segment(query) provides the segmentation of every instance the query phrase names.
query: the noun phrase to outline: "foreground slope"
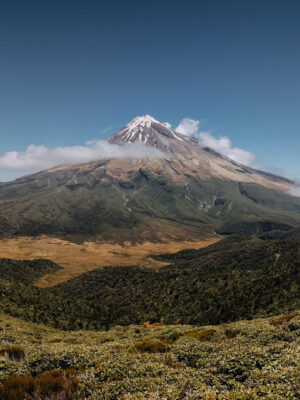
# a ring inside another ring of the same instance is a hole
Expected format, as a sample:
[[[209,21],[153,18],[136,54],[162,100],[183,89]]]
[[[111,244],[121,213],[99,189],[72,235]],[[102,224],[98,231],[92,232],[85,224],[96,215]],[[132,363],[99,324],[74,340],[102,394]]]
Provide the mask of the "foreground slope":
[[[222,400],[254,400],[262,398],[269,400],[294,400],[300,397],[299,375],[300,333],[300,243],[294,239],[263,240],[237,236],[232,236],[204,249],[183,251],[157,257],[168,264],[159,271],[135,267],[109,267],[90,272],[50,289],[41,289],[34,286],[35,282],[46,274],[55,274],[62,267],[48,260],[19,261],[0,258],[0,400],[70,399],[145,400],[189,400],[193,399]],[[250,319],[264,316],[272,316],[266,319]]]
[[[215,326],[167,325],[116,327],[108,331],[62,331],[8,317],[4,314],[0,314],[1,325],[6,327],[0,331],[1,350],[0,363],[0,400],[44,399],[137,400],[189,400],[193,399],[222,400],[236,399],[251,400],[261,399],[272,400],[291,400],[298,399],[300,395],[299,377],[300,333],[300,313],[294,312],[293,314],[249,321],[245,321]]]
[[[129,240],[133,242],[154,241],[190,240],[206,237],[216,231],[222,233],[242,233],[259,234],[263,232],[277,230],[287,230],[300,225],[300,199],[286,194],[293,183],[284,178],[253,169],[234,162],[208,148],[204,148],[194,139],[173,131],[158,121],[149,116],[137,118],[107,140],[111,145],[127,148],[133,145],[140,145],[158,152],[158,156],[129,158],[102,159],[81,165],[65,165],[21,178],[9,183],[0,185],[0,235],[5,236],[49,234],[81,241],[90,238],[111,241],[121,243]]]

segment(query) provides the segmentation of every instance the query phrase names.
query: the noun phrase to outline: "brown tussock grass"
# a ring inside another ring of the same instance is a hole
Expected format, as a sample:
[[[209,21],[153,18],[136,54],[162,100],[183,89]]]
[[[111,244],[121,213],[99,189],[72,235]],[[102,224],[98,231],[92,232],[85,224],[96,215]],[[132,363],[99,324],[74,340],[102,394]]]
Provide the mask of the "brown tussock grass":
[[[280,326],[291,321],[291,320],[299,315],[298,313],[292,313],[294,314],[285,315],[278,317],[272,320],[271,323],[274,326]]]
[[[151,353],[164,353],[168,351],[169,351],[169,346],[159,340],[155,339],[145,339],[145,340],[136,343],[129,349],[132,351]]]
[[[210,245],[220,240],[220,238],[212,237],[194,241],[170,241],[162,243],[155,243],[148,241],[141,243],[137,243],[125,242],[123,245],[114,243],[87,241],[82,244],[78,244],[61,239],[44,236],[38,237],[20,237],[0,240],[0,258],[9,258],[17,260],[48,259],[62,266],[64,268],[54,274],[44,275],[35,285],[39,287],[51,287],[80,275],[85,272],[90,271],[105,266],[118,266],[139,265],[146,266],[157,269],[168,264],[153,259],[152,257],[164,253],[173,253],[185,249],[199,249]]]

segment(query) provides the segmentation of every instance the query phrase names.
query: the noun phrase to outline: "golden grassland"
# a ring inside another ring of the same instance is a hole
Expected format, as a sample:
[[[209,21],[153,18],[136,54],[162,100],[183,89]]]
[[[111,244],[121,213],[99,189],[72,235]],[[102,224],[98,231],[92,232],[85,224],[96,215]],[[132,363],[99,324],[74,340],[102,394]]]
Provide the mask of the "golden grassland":
[[[56,238],[45,236],[39,237],[19,237],[0,240],[0,258],[8,258],[16,260],[48,259],[62,266],[63,269],[54,274],[44,276],[37,282],[37,286],[42,287],[51,287],[87,272],[103,266],[120,266],[137,265],[148,266],[154,268],[158,268],[166,264],[153,259],[153,256],[164,253],[173,253],[185,249],[197,249],[202,248],[217,242],[220,238],[212,237],[196,241],[170,241],[162,243],[155,243],[147,241],[141,244],[133,244],[125,241],[124,245],[112,243],[105,243],[89,241],[79,244]]]
[[[107,331],[63,331],[9,317],[0,313],[0,400],[46,399],[59,400],[65,399],[116,400],[252,400],[260,399],[271,400],[292,400],[300,398],[299,368],[300,364],[300,312],[295,312],[289,315],[224,324],[216,326],[204,326],[149,324],[125,326],[117,326]]]

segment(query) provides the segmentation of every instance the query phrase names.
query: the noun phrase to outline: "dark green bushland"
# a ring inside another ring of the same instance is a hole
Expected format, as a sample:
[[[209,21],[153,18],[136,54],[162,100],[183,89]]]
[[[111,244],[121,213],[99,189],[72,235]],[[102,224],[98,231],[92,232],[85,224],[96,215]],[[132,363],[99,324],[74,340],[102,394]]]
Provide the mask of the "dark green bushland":
[[[114,325],[140,324],[146,321],[154,322],[177,323],[205,325],[279,314],[288,314],[300,307],[300,264],[299,243],[295,241],[250,239],[241,237],[230,237],[204,249],[183,251],[172,255],[161,256],[160,259],[170,262],[169,266],[157,271],[148,268],[132,267],[108,267],[90,272],[50,289],[39,289],[32,285],[34,278],[45,272],[53,271],[60,267],[45,262],[45,269],[42,261],[29,265],[20,261],[15,267],[13,261],[5,260],[0,261],[0,310],[11,315],[65,329],[102,329]],[[28,273],[27,281],[21,277]]]

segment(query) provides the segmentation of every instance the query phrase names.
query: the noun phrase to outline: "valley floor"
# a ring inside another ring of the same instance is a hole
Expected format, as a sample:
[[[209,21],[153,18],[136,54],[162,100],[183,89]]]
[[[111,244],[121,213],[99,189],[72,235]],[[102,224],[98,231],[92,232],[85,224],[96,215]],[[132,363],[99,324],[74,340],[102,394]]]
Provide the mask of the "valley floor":
[[[108,242],[104,243],[93,241],[87,241],[81,244],[77,244],[66,240],[44,236],[38,237],[19,237],[0,240],[0,258],[8,258],[16,260],[49,259],[63,267],[63,269],[54,274],[45,275],[37,283],[37,287],[52,287],[87,272],[103,266],[120,266],[137,265],[148,266],[154,268],[158,268],[167,264],[153,259],[152,256],[158,255],[164,253],[174,253],[184,249],[199,249],[210,245],[220,240],[220,238],[214,237],[208,237],[205,239],[194,241],[169,242],[160,243],[144,242],[141,244],[134,244],[127,242],[122,245]]]
[[[231,399],[235,400],[270,399],[283,400],[300,398],[299,372],[300,368],[300,313],[296,312],[290,315],[224,324],[217,326],[204,326],[146,324],[125,327],[117,326],[107,331],[62,331],[0,314],[0,338],[1,342],[0,359],[0,400],[42,399],[55,399],[160,400],[193,399],[220,400]]]

